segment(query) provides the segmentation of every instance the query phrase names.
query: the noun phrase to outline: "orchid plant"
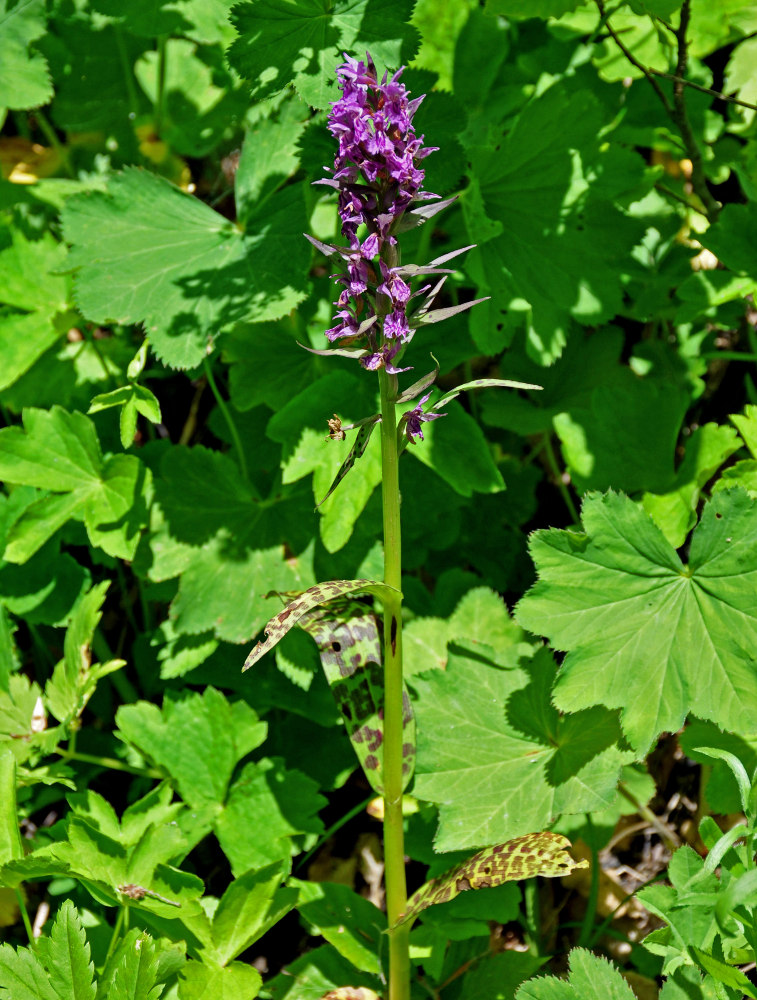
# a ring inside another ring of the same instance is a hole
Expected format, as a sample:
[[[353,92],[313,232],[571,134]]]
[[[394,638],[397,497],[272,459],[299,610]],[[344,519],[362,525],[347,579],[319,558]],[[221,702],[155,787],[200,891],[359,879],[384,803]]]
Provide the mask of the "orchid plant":
[[[378,710],[379,729],[358,735],[358,741],[371,737],[382,749],[380,785],[384,803],[384,843],[387,917],[389,929],[389,1000],[405,1000],[409,995],[410,972],[408,903],[404,858],[403,793],[412,776],[411,710],[403,679],[402,638],[402,579],[399,456],[406,446],[424,440],[422,425],[443,416],[442,407],[466,388],[490,386],[536,389],[540,386],[507,380],[481,379],[455,387],[429,406],[438,367],[400,393],[397,377],[413,367],[400,365],[417,329],[472,308],[484,298],[445,307],[435,305],[452,270],[443,266],[473,246],[464,247],[423,264],[403,264],[398,237],[402,232],[425,223],[454,201],[423,190],[423,159],[437,150],[417,135],[412,120],[424,96],[411,99],[400,79],[403,70],[379,78],[370,53],[363,62],[347,55],[336,71],[342,93],[329,113],[328,128],[339,144],[331,176],[315,182],[337,190],[341,232],[348,245],[328,244],[308,235],[307,239],[323,254],[341,261],[344,268],[333,276],[339,288],[334,325],[324,332],[329,342],[340,346],[309,350],[321,354],[355,358],[364,370],[378,373],[381,411],[345,428],[337,416],[329,421],[330,437],[344,438],[347,430],[358,428],[355,443],[326,496],[331,494],[364,451],[374,427],[381,427],[384,576],[383,584],[362,580],[333,582],[316,586],[293,601],[266,626],[267,639],[257,645],[244,665],[246,670],[296,622],[312,625],[313,608],[358,591],[373,591],[383,602],[383,689]],[[379,758],[357,751],[370,780]],[[397,406],[422,398],[398,417]],[[413,279],[433,279],[413,290]]]

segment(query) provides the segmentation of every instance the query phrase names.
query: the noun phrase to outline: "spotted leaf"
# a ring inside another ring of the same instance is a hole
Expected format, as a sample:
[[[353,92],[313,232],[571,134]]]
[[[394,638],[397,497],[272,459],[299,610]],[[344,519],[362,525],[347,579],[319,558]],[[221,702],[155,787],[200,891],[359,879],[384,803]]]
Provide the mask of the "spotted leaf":
[[[299,626],[313,637],[318,647],[325,675],[343,718],[350,739],[370,784],[378,794],[383,794],[383,708],[384,694],[381,643],[376,616],[359,601],[344,599],[330,602],[327,607],[314,609],[300,619]],[[410,782],[415,766],[415,721],[407,689],[403,689],[403,788]]]
[[[566,837],[550,832],[528,834],[483,850],[446,873],[432,879],[411,896],[405,912],[395,926],[414,920],[421,912],[430,906],[448,901],[464,890],[495,887],[509,881],[521,880],[540,875],[544,877],[558,877],[568,875],[575,869],[588,867],[587,860],[576,861],[564,850],[571,845]]]
[[[247,658],[242,669],[246,670],[253,666],[264,654],[274,647],[293,626],[310,610],[344,595],[361,592],[372,593],[379,595],[390,592],[397,593],[395,589],[383,583],[364,579],[355,580],[338,580],[321,583],[301,593],[267,623],[264,629],[265,639],[257,643]]]

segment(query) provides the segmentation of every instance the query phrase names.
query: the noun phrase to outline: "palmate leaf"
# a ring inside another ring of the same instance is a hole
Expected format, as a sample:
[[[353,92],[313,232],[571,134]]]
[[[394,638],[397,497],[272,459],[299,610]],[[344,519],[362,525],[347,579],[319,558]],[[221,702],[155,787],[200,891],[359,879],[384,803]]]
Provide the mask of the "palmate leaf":
[[[337,95],[334,68],[341,61],[343,52],[363,52],[368,49],[376,61],[395,68],[412,58],[417,48],[418,32],[410,23],[412,4],[409,0],[388,0],[377,9],[367,0],[288,0],[254,0],[239,4],[232,10],[232,21],[241,35],[228,51],[229,63],[243,76],[251,80],[253,97],[258,100],[276,93],[292,82],[299,95],[312,107],[325,108]]]
[[[300,619],[309,611],[336,598],[355,593],[373,593],[379,596],[390,592],[398,593],[394,588],[380,582],[362,579],[355,580],[338,580],[321,583],[302,592],[280,612],[273,616],[264,628],[265,639],[258,642],[246,659],[242,670],[248,670],[267,652],[274,647],[293,626],[299,623]]]
[[[753,654],[757,640],[757,601],[752,583],[757,577],[757,509],[746,491],[736,489],[718,493],[705,507],[691,540],[687,566],[645,513],[627,497],[611,493],[587,495],[582,510],[584,533],[553,530],[535,532],[531,539],[531,550],[540,579],[515,609],[518,622],[535,633],[547,634],[556,648],[568,651],[555,690],[555,704],[568,712],[598,704],[621,709],[622,726],[634,746],[644,751],[661,731],[678,731],[689,711],[730,731],[752,732],[757,694],[757,671]]]
[[[583,85],[563,78],[528,103],[497,149],[485,143],[469,149],[473,178],[462,207],[471,242],[479,243],[466,260],[466,270],[476,280],[481,294],[491,294],[491,301],[474,309],[470,321],[471,336],[481,351],[490,355],[500,351],[511,335],[513,318],[519,314],[528,332],[528,354],[546,365],[560,355],[566,341],[571,318],[591,326],[606,320],[621,310],[630,251],[644,234],[645,224],[622,214],[612,203],[625,189],[643,181],[643,163],[613,146],[600,147],[599,135],[612,116]],[[487,108],[490,129],[502,130],[502,121],[495,118],[500,102],[479,93],[476,100]],[[490,31],[483,44],[493,47],[502,43]]]
[[[243,320],[261,321],[280,318],[304,298],[305,274],[310,253],[300,234],[305,226],[303,194],[299,185],[291,185],[268,201],[258,217],[249,218],[244,232],[199,200],[156,176],[133,167],[109,181],[107,193],[96,192],[69,199],[63,214],[64,233],[72,248],[68,263],[76,273],[75,287],[77,304],[88,319],[98,322],[144,323],[155,351],[168,366],[185,369],[199,364],[218,333]]]
[[[369,783],[378,794],[383,794],[383,720],[384,688],[382,647],[375,615],[361,603],[347,600],[336,600],[306,613],[298,622],[300,628],[309,633],[316,642],[327,681],[341,713],[351,742]],[[413,775],[415,763],[415,720],[407,688],[403,692],[403,788],[407,786]]]
[[[483,850],[444,874],[430,880],[410,897],[405,912],[395,926],[413,921],[422,911],[431,906],[445,902],[470,889],[490,888],[509,882],[538,876],[549,877],[560,877],[571,874],[573,870],[588,867],[588,860],[576,861],[566,852],[571,843],[565,836],[549,832],[529,834]]]
[[[435,846],[440,852],[499,843],[549,825],[558,813],[586,812],[606,807],[612,802],[620,769],[633,755],[617,746],[621,733],[616,715],[600,708],[562,717],[550,702],[556,667],[548,649],[534,651],[525,645],[511,649],[507,670],[493,663],[483,644],[469,652],[450,651],[446,670],[431,670],[412,679],[417,696],[414,704],[418,726],[418,753],[414,791],[418,798],[438,804],[440,821]]]

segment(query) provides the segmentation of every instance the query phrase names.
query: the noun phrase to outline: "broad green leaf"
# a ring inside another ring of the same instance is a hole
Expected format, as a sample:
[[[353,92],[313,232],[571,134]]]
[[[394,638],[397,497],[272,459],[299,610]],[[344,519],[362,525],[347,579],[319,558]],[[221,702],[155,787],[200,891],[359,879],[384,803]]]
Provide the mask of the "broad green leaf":
[[[744,410],[744,414],[734,414],[730,418],[737,428],[741,437],[749,450],[753,458],[757,459],[757,406],[753,405],[747,405]]]
[[[183,13],[184,4],[177,4],[175,0],[132,0],[126,7],[115,0],[94,0],[93,7],[101,13],[117,19],[131,33],[149,38],[181,32],[191,27]]]
[[[224,336],[221,342],[224,360],[230,363],[229,380],[232,399],[237,410],[244,411],[264,403],[276,412],[309,386],[319,376],[321,361],[298,345],[292,323],[288,319],[278,323],[240,324]]]
[[[61,1000],[52,987],[48,974],[35,954],[27,948],[14,949],[8,944],[1,944],[0,949],[0,988],[7,992],[8,1000]]]
[[[97,989],[94,980],[94,963],[90,961],[90,948],[77,910],[70,899],[65,900],[57,914],[51,932],[46,962],[50,977],[50,983],[61,1000],[94,1000]]]
[[[521,317],[528,334],[528,353],[542,363],[549,363],[561,354],[572,319],[591,326],[607,320],[620,311],[623,295],[623,276],[628,272],[630,251],[644,233],[644,224],[623,214],[613,203],[628,188],[641,182],[641,164],[614,145],[601,148],[597,136],[608,122],[607,112],[585,87],[563,79],[529,102],[503,140],[468,149],[473,177],[462,206],[470,241],[480,244],[466,259],[466,268],[482,294],[492,295],[491,301],[476,308],[470,315],[470,332],[479,350],[490,355],[500,351],[512,337],[513,316]],[[503,128],[495,119],[497,104],[493,102],[491,128]],[[481,232],[488,225],[489,240],[482,243]],[[509,330],[503,330],[503,314],[508,313]]]
[[[267,727],[244,702],[229,703],[223,694],[208,686],[202,694],[196,692],[166,696],[162,710],[147,702],[120,706],[116,716],[118,734],[155,763],[166,770],[184,800],[195,808],[224,801],[233,770],[239,760],[261,744],[265,738]]]
[[[161,516],[149,541],[150,550],[146,570],[152,580],[165,580],[181,575],[179,590],[170,611],[176,633],[197,635],[210,632],[228,642],[247,642],[271,615],[271,604],[263,598],[268,589],[284,590],[306,587],[313,582],[307,545],[315,518],[307,498],[294,489],[278,488],[264,501],[244,479],[230,456],[201,447],[187,448],[173,445],[164,456],[156,483],[156,499]],[[284,542],[301,555],[297,559],[285,557]]]
[[[4,53],[0,71],[0,106],[7,108],[27,109],[46,104],[52,96],[52,86],[46,62],[41,54],[31,48],[31,44],[46,33],[45,3],[41,0],[0,0],[0,50]]]
[[[605,959],[581,948],[575,948],[569,954],[570,973],[567,981],[552,977],[536,978],[523,985],[516,994],[516,1000],[586,1000],[590,997],[601,997],[605,1000],[635,1000],[635,995],[626,981],[612,964]]]
[[[158,1000],[163,991],[163,986],[157,983],[158,964],[155,954],[154,944],[149,936],[142,934],[124,954],[120,964],[116,967],[112,983],[108,991],[106,1000]]]
[[[262,983],[262,976],[253,966],[240,962],[233,962],[229,966],[217,968],[197,961],[191,961],[185,966],[180,974],[178,993],[179,1000],[251,1000],[257,996]]]
[[[175,152],[185,156],[201,158],[208,155],[221,141],[230,123],[242,119],[247,103],[240,80],[229,73],[222,62],[220,50],[212,56],[205,46],[199,46],[187,37],[166,39],[163,66],[163,115],[161,126],[161,136]],[[134,74],[154,106],[158,104],[160,90],[161,58],[157,49],[147,49],[134,66]],[[115,0],[108,0],[120,10],[125,9]],[[186,4],[182,4],[183,10],[189,13]]]
[[[215,819],[213,829],[236,877],[251,869],[289,858],[299,850],[292,838],[304,833],[321,834],[324,827],[317,814],[326,804],[315,782],[300,771],[287,769],[281,758],[265,758],[258,762],[245,765],[236,781],[231,786],[226,803]]]
[[[380,441],[378,435],[373,435],[361,459],[341,483],[336,494],[325,500],[326,495],[351,452],[352,441],[327,438],[324,433],[328,428],[327,420],[334,415],[339,417],[345,426],[374,413],[377,408],[374,386],[355,376],[342,371],[334,371],[310,384],[271,417],[266,430],[267,437],[284,445],[283,479],[285,483],[295,482],[313,472],[313,500],[319,505],[321,538],[329,552],[338,551],[348,542],[357,521],[381,479]]]
[[[542,649],[530,661],[523,659],[520,666],[505,670],[475,654],[450,653],[446,671],[435,670],[412,680],[418,696],[415,705],[419,736],[415,786],[416,797],[440,805],[440,824],[435,845],[440,852],[501,842],[548,826],[558,813],[582,812],[601,808],[612,801],[621,764],[631,756],[617,748],[620,730],[616,717],[602,708],[562,717],[549,701],[556,668],[548,650]]]
[[[10,860],[21,858],[23,854],[16,803],[16,761],[11,749],[0,749],[0,800],[3,804],[0,814],[0,863],[4,863]]]
[[[531,538],[531,550],[540,579],[515,609],[518,622],[533,632],[547,634],[555,647],[568,651],[555,689],[555,701],[562,710],[573,711],[597,704],[621,709],[623,728],[636,748],[646,749],[661,731],[678,731],[688,711],[735,731],[750,731],[757,684],[752,650],[757,637],[757,613],[748,582],[757,572],[757,511],[746,493],[736,489],[718,494],[706,506],[692,538],[687,567],[646,514],[622,494],[588,495],[583,504],[583,533],[553,530],[536,532]],[[715,684],[719,697],[710,696]]]
[[[243,222],[248,218],[252,218],[280,187],[288,177],[295,173],[299,165],[301,154],[299,143],[307,124],[307,111],[305,105],[294,99],[283,107],[282,120],[264,119],[246,134],[235,179],[235,197],[238,216]],[[281,332],[278,339],[283,339]]]
[[[696,522],[696,510],[702,488],[726,460],[740,445],[737,437],[729,427],[710,423],[696,429],[687,441],[684,458],[676,474],[672,489],[665,494],[645,493],[642,499],[642,505],[674,548],[682,546],[689,532]]]
[[[470,497],[474,493],[494,493],[506,488],[502,476],[493,460],[490,448],[477,422],[456,402],[444,408],[444,417],[426,424],[424,428],[424,441],[410,449],[411,454],[432,469],[460,495]]]
[[[582,493],[589,489],[606,489],[612,487],[631,493],[641,489],[662,493],[673,487],[675,449],[682,421],[689,404],[688,396],[678,387],[630,377],[624,386],[597,387],[592,394],[591,406],[585,410],[576,408],[570,413],[558,414],[554,419],[554,426],[562,445],[562,452],[577,490]]]
[[[65,237],[73,245],[68,264],[76,273],[76,300],[85,317],[97,322],[144,323],[154,349],[166,364],[179,368],[196,367],[202,360],[219,332],[242,320],[274,320],[290,310],[304,297],[305,269],[311,253],[301,235],[305,225],[301,188],[293,184],[266,205],[261,217],[249,222],[245,233],[200,201],[154,175],[132,168],[110,180],[107,194],[97,193],[70,199],[63,213]],[[135,284],[140,286],[139,297],[134,296]]]
[[[262,656],[276,645],[290,629],[297,624],[310,610],[346,595],[360,593],[373,593],[381,598],[384,594],[397,593],[391,586],[380,582],[364,579],[355,580],[335,580],[318,584],[302,592],[283,609],[271,618],[264,628],[265,638],[258,642],[246,659],[242,669],[246,670],[253,666]]]
[[[726,205],[718,217],[717,221],[702,234],[701,241],[730,270],[753,277],[757,276],[754,259],[750,251],[750,235],[757,220],[757,205],[751,203]]]
[[[571,844],[563,835],[547,832],[529,834],[485,849],[443,874],[429,881],[409,898],[406,909],[395,926],[413,921],[428,907],[447,902],[464,891],[494,887],[509,882],[535,877],[561,877],[571,874],[575,869],[588,868],[588,861],[576,861],[565,851]]]
[[[151,473],[136,456],[117,455],[103,461],[94,425],[80,413],[70,413],[57,406],[50,410],[32,409],[24,410],[24,429],[15,425],[0,430],[0,476],[8,482],[53,491],[30,506],[14,523],[9,534],[4,558],[23,563],[60,527],[70,518],[84,521],[91,543],[117,558],[132,559],[147,519],[147,501],[151,494]]]
[[[41,355],[57,341],[67,328],[68,289],[66,278],[50,273],[60,269],[65,259],[65,248],[46,233],[40,240],[28,241],[19,230],[11,230],[12,245],[0,252],[0,270],[3,274],[3,284],[0,290],[0,303],[12,307],[13,311],[4,310],[0,318],[0,347],[2,351],[3,365],[0,375],[0,390],[5,389],[31,368]],[[4,92],[0,80],[0,93]],[[16,9],[25,6],[21,2]]]
[[[222,897],[213,916],[212,931],[214,950],[213,959],[222,965],[226,965],[248,948],[295,906],[298,894],[292,888],[279,888],[289,871],[288,863],[275,863],[256,871],[247,872],[232,882]]]
[[[462,1000],[512,1000],[519,985],[533,976],[544,963],[546,959],[527,953],[507,950],[499,954],[495,954],[472,967],[464,978]]]
[[[240,36],[229,49],[229,60],[232,66],[252,83],[252,93],[256,100],[279,92],[291,82],[301,97],[313,107],[324,108],[338,96],[334,71],[344,52],[364,52],[367,48],[376,60],[395,68],[411,58],[417,47],[417,30],[409,24],[412,7],[408,0],[387,0],[380,10],[373,10],[365,0],[340,0],[330,5],[323,0],[255,0],[236,5],[231,16]]]
[[[321,662],[327,681],[341,713],[350,740],[371,787],[380,795],[384,792],[383,767],[384,754],[383,746],[384,688],[382,645],[376,615],[359,602],[342,599],[308,611],[299,621],[299,626],[311,636],[317,644]],[[415,721],[409,694],[403,684],[402,768],[404,789],[411,780],[415,764]]]
[[[298,911],[313,935],[321,935],[341,955],[360,971],[381,974],[378,956],[381,950],[386,918],[376,906],[346,886],[330,882],[317,883],[292,880],[299,892],[297,907]]]
[[[327,997],[337,1000],[374,1000],[384,988],[378,977],[358,970],[329,945],[317,948],[299,957],[265,985],[273,1000],[323,1000]],[[345,983],[351,983],[352,998],[349,992],[344,996]]]

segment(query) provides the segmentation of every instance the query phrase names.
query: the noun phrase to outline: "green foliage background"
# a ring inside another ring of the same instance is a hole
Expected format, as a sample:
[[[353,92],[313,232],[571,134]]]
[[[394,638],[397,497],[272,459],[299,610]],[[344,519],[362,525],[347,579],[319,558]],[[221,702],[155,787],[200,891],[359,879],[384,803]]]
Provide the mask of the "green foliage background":
[[[302,590],[323,579],[382,578],[379,435],[317,512],[352,443],[324,440],[329,416],[355,422],[376,411],[375,380],[346,358],[313,355],[332,316],[330,266],[302,237],[337,238],[335,204],[314,182],[334,156],[325,123],[342,54],[370,51],[381,69],[407,65],[403,79],[414,95],[427,93],[415,123],[439,152],[427,160],[427,190],[459,199],[432,223],[403,237],[403,259],[419,263],[472,243],[449,283],[447,305],[487,296],[478,308],[418,332],[411,352],[416,378],[439,360],[439,391],[473,378],[506,377],[544,386],[538,391],[467,390],[404,456],[401,469],[407,672],[420,735],[407,845],[415,872],[437,874],[474,850],[540,829],[611,828],[623,813],[654,797],[644,760],[672,732],[693,760],[702,746],[731,750],[753,770],[757,735],[757,388],[755,384],[757,5],[731,0],[592,2],[573,0],[418,0],[136,0],[0,0],[0,553],[0,894],[0,922],[14,946],[25,940],[17,898],[50,901],[55,922],[38,951],[0,947],[0,995],[35,998],[318,998],[338,986],[382,990],[382,913],[349,888],[306,880],[306,857],[368,794],[309,638],[293,632],[248,675],[240,672],[251,642],[273,612],[268,590]],[[602,958],[575,950],[568,980],[532,979],[553,951],[512,884],[444,904],[412,932],[419,995],[455,1000],[586,996],[585,981],[618,1000],[631,992]],[[668,975],[661,997],[740,996],[745,984],[719,967],[749,962],[749,946],[717,929],[701,955],[657,943],[641,972]],[[738,811],[735,778],[718,758],[700,798],[703,811]],[[489,950],[489,922],[521,921],[530,954]],[[286,948],[270,932],[286,914],[286,933],[326,939]],[[650,899],[664,919],[684,903]],[[270,976],[250,964],[264,955]]]

